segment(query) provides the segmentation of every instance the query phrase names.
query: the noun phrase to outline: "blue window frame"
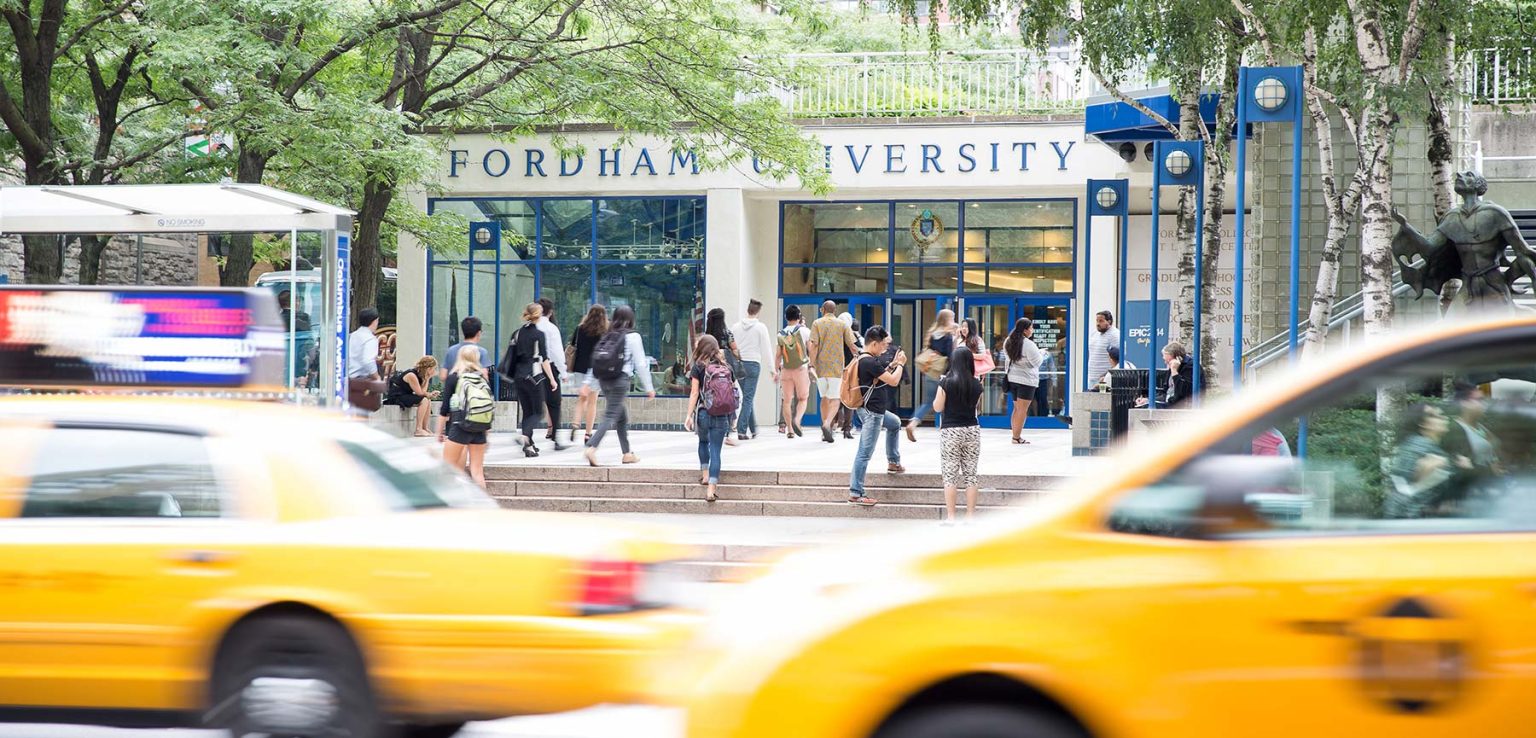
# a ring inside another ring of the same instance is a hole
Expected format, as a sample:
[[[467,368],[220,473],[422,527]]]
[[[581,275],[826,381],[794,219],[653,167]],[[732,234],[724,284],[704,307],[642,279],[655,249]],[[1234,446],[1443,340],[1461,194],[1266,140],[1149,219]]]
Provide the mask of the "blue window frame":
[[[520,322],[521,307],[526,303],[546,295],[556,302],[556,322],[568,344],[589,305],[600,302],[611,309],[619,303],[636,307],[639,329],[653,363],[653,381],[659,394],[667,392],[666,369],[685,352],[691,337],[701,331],[706,214],[705,196],[621,197],[449,197],[428,199],[428,215],[449,209],[476,221],[496,220],[502,225],[501,247],[442,258],[428,251],[426,346],[429,353],[444,349],[457,328],[447,323],[471,314],[481,315],[495,360]]]

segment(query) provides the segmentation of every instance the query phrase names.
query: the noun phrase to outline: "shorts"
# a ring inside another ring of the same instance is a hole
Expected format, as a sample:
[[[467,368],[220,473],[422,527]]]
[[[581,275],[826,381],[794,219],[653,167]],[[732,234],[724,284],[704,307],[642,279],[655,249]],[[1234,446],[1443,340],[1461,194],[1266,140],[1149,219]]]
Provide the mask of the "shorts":
[[[487,441],[487,431],[469,431],[462,429],[457,422],[449,421],[445,435],[447,440],[462,445],[485,445]]]
[[[1036,387],[1009,381],[1009,392],[1016,401],[1032,402],[1037,391]]]
[[[584,388],[589,388],[595,392],[601,392],[599,382],[592,373],[570,372],[562,378],[562,392],[578,393]]]
[[[945,485],[960,488],[978,487],[978,469],[980,446],[979,426],[966,426],[964,427],[944,427],[940,429],[941,476]]]
[[[841,376],[824,377],[818,376],[816,380],[817,390],[821,397],[826,398],[839,398],[842,380]]]
[[[403,408],[414,408],[421,404],[426,398],[422,395],[411,394],[405,395],[386,396],[382,401],[382,404],[388,406],[395,406]]]

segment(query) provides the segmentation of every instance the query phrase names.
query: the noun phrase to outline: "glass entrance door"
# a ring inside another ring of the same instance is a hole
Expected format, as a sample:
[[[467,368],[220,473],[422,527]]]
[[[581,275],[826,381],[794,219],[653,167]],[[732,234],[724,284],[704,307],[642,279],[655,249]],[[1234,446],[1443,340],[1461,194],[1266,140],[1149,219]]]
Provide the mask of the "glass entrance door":
[[[885,325],[886,301],[884,297],[860,297],[840,298],[835,296],[830,298],[837,303],[836,316],[846,312],[852,316],[857,334],[861,337],[864,330],[873,324]],[[805,425],[814,427],[821,423],[820,410],[821,397],[816,382],[812,381],[810,389],[811,397],[807,406],[803,421]],[[821,304],[796,300],[786,303],[797,305],[801,310],[806,326],[809,327],[820,315]],[[853,357],[847,355],[845,348],[843,365]]]
[[[927,345],[927,330],[935,322],[938,311],[945,309],[955,309],[955,298],[951,296],[933,296],[916,298],[895,298],[891,300],[889,332],[895,345],[906,351],[912,371],[904,372],[898,390],[895,412],[904,418],[908,417],[921,405],[928,386],[937,382],[915,370],[915,358]]]
[[[1030,318],[1034,326],[1033,340],[1045,356],[1040,368],[1040,383],[1025,427],[1042,428],[1060,428],[1065,426],[1058,416],[1067,414],[1066,378],[1068,374],[1067,359],[1070,355],[1069,336],[1069,304],[1067,298],[1038,298],[985,297],[966,299],[965,316],[977,322],[983,344],[991,351],[997,367],[983,379],[983,395],[980,420],[984,427],[1008,427],[1014,401],[1008,388],[1004,344],[1018,318]]]

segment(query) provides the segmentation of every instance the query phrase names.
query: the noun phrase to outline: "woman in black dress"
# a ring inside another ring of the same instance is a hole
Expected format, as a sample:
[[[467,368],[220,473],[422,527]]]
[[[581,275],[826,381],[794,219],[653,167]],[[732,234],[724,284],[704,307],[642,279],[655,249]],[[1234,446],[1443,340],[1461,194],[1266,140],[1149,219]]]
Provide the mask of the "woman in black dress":
[[[590,440],[596,422],[597,400],[600,392],[598,383],[591,373],[592,354],[597,342],[610,329],[606,310],[603,305],[597,304],[590,307],[577,329],[573,338],[574,350],[570,364],[571,380],[577,389],[578,399],[570,440],[575,441],[577,431],[585,417],[585,440]]]

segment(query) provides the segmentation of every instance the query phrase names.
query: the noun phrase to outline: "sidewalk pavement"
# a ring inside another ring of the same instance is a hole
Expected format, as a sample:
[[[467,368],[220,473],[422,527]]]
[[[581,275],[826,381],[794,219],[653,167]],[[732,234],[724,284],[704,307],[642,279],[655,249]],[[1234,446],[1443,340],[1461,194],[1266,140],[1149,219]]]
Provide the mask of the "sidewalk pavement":
[[[724,447],[723,470],[768,471],[844,472],[851,470],[859,436],[846,440],[839,434],[831,445],[821,440],[818,428],[806,428],[806,436],[788,439],[769,426],[755,439]],[[1090,471],[1098,460],[1094,457],[1072,457],[1070,431],[1054,429],[1027,430],[1022,434],[1029,444],[1012,444],[1008,429],[983,429],[979,474],[987,475],[1075,476]],[[680,431],[633,431],[629,434],[633,451],[641,458],[636,468],[698,469],[697,435]],[[487,465],[544,466],[585,466],[579,432],[576,444],[560,452],[541,433],[536,443],[542,454],[534,458],[524,457],[512,434],[491,433],[486,460]],[[927,426],[916,431],[918,442],[908,441],[902,432],[900,447],[901,460],[909,473],[939,474],[939,430]],[[621,462],[617,436],[610,431],[597,455],[603,466],[616,466]],[[882,437],[869,466],[871,473],[884,472],[886,459]],[[569,442],[569,427],[561,430],[561,443]]]

